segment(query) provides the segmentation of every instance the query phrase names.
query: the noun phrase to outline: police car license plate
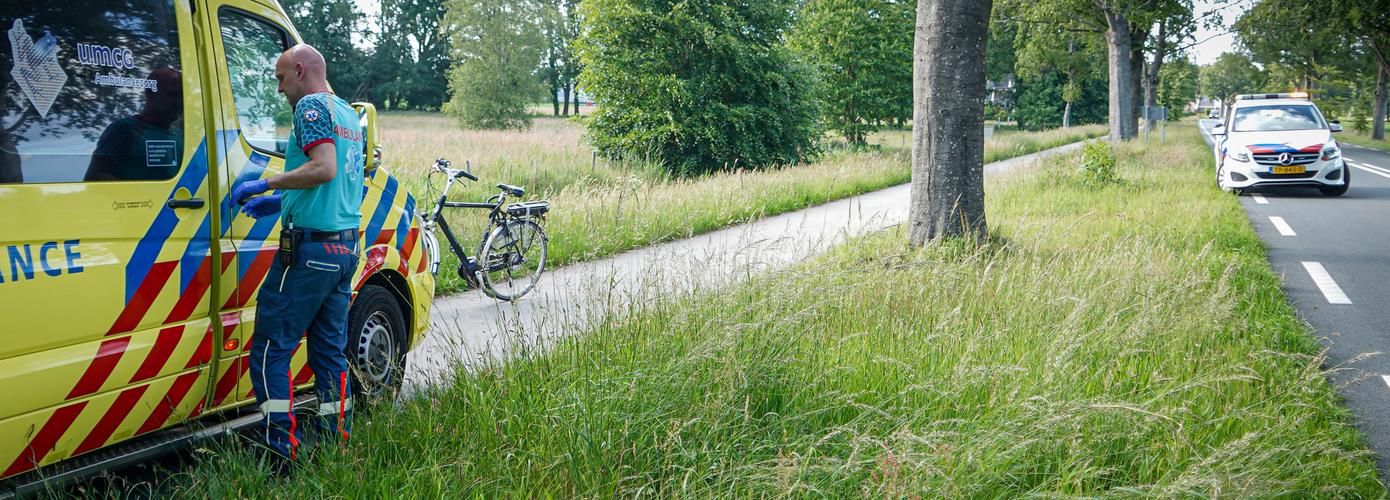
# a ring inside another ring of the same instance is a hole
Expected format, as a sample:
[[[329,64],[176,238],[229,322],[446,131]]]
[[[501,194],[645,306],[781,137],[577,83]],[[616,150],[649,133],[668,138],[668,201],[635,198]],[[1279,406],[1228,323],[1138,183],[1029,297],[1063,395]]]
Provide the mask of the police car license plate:
[[[1276,166],[1272,168],[1272,174],[1302,174],[1306,171],[1304,166]]]

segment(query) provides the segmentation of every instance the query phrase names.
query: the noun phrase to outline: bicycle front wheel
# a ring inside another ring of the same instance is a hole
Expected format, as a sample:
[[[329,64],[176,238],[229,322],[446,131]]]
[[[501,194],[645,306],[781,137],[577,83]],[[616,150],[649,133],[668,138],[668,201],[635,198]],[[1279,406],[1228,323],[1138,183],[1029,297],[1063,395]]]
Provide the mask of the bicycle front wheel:
[[[512,301],[526,294],[534,288],[545,268],[548,252],[548,238],[542,227],[532,220],[518,219],[501,222],[491,231],[484,242],[479,258],[480,267],[477,273],[482,289],[490,296],[500,300]]]

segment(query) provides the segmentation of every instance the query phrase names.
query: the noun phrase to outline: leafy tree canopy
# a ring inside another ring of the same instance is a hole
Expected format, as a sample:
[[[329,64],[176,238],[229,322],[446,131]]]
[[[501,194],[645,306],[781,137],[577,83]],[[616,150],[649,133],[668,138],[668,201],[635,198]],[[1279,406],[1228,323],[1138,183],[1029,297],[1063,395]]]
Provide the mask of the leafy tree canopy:
[[[589,141],[599,152],[613,157],[656,158],[677,174],[695,174],[730,167],[759,167],[800,162],[815,152],[818,132],[813,71],[790,52],[783,39],[792,19],[794,0],[767,0],[752,2],[728,0],[587,0],[580,6],[584,28],[577,44],[583,71],[579,80],[599,106],[588,122]]]

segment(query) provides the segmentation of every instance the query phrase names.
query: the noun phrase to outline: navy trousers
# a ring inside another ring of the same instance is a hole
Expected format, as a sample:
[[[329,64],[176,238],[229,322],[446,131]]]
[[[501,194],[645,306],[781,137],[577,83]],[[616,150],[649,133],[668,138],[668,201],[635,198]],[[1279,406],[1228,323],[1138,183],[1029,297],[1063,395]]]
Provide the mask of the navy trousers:
[[[294,460],[303,430],[292,411],[293,385],[290,363],[299,341],[307,336],[308,362],[315,376],[315,389],[319,404],[317,416],[309,427],[321,432],[324,439],[339,438],[346,442],[350,432],[351,404],[348,365],[345,350],[353,279],[359,259],[356,241],[328,242],[306,242],[301,244],[295,264],[285,268],[277,255],[258,294],[255,328],[251,346],[249,371],[256,399],[265,417],[263,439],[269,448],[287,458]]]

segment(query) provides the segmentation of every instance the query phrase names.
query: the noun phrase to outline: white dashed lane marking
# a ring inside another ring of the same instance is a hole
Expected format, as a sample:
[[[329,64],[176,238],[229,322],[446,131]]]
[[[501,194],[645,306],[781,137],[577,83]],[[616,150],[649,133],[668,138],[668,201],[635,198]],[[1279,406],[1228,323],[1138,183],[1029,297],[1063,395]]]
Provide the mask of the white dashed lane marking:
[[[1329,304],[1353,304],[1349,298],[1322,265],[1318,262],[1305,262],[1301,263],[1316,285],[1325,297]]]
[[[1388,385],[1386,386],[1390,386],[1390,375],[1381,375],[1382,380]]]
[[[1296,234],[1289,224],[1281,217],[1276,216],[1272,216],[1268,218],[1282,236],[1296,236]]]
[[[1268,204],[1268,200],[1261,194],[1256,193],[1251,195],[1254,200],[1258,204]]]
[[[1371,168],[1366,165],[1348,162],[1347,164],[1360,170],[1376,175],[1387,178],[1390,178],[1390,172],[1388,172],[1378,168]]]

